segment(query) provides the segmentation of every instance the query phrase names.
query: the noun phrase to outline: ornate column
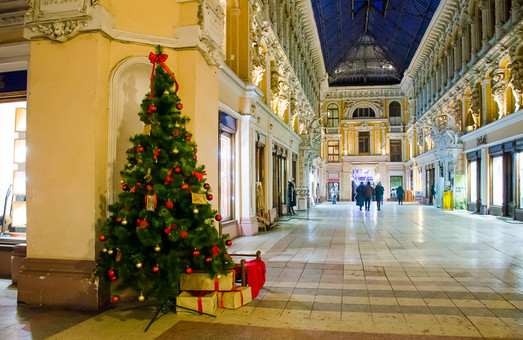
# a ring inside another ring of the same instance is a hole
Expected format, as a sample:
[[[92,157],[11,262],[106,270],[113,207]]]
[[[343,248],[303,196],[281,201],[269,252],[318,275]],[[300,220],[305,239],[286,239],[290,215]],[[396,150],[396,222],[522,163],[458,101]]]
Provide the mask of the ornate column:
[[[464,32],[462,33],[464,33],[461,38],[461,67],[462,71],[465,71],[466,67],[467,60],[471,58],[468,52],[469,51],[470,41],[470,26],[466,23],[464,29],[463,27]]]
[[[512,90],[515,100],[515,111],[517,111],[521,108],[523,101],[523,56],[519,56],[515,55],[516,52],[515,49],[511,55],[511,61],[508,65],[510,75],[508,83],[508,87]]]
[[[357,130],[355,130],[355,143],[354,141],[355,147],[355,154],[358,155],[359,153],[359,131]]]
[[[355,143],[354,140],[354,127],[353,125],[349,125],[349,142],[348,140],[349,145],[349,149],[348,154],[350,155],[354,155],[355,153],[354,149],[354,145],[358,143]]]
[[[380,153],[383,155],[387,154],[386,153],[386,147],[385,130],[385,123],[381,123],[381,148]]]
[[[374,128],[372,125],[369,134],[370,135],[369,140],[369,151],[371,155],[374,154],[375,154],[374,149],[374,144],[375,146],[374,139]]]
[[[344,125],[343,129],[344,131],[344,149],[343,154],[346,156],[348,153],[348,138],[347,129],[348,131],[347,125]]]
[[[483,79],[481,82],[482,95],[481,96],[482,118],[481,116],[482,125],[489,123],[489,115],[491,111],[489,105],[490,107],[489,95],[491,94],[490,87],[490,79]]]

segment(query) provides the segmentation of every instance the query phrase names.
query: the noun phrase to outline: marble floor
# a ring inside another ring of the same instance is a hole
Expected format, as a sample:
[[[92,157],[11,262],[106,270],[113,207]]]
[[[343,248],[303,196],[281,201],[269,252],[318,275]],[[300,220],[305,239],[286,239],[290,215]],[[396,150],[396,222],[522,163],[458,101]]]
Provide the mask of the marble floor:
[[[212,324],[254,326],[258,329],[281,329],[288,339],[309,339],[303,331],[355,334],[369,333],[398,336],[393,339],[454,337],[523,339],[523,223],[504,218],[477,215],[461,211],[442,211],[432,206],[386,203],[380,212],[374,204],[369,212],[361,211],[352,203],[340,202],[336,204],[324,203],[279,222],[275,228],[256,236],[235,239],[229,251],[238,253],[260,251],[267,266],[267,281],[259,296],[249,304],[236,310],[217,309],[216,317],[195,315],[190,313],[167,314],[154,323],[147,333],[143,331],[155,311],[135,303],[123,303],[103,313],[69,312],[16,306],[16,288],[0,280],[0,339],[142,339],[167,338],[168,330],[179,322],[203,322]],[[244,332],[234,338],[275,339],[274,332],[255,335]],[[226,336],[200,337],[196,328],[190,338],[226,339]],[[302,332],[292,335],[292,329]]]

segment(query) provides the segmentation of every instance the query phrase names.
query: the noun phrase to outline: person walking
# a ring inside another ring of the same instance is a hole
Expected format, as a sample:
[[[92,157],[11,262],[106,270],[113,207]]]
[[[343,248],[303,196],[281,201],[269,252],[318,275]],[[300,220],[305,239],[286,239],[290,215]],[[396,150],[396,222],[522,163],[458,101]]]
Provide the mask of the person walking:
[[[288,182],[288,193],[287,191],[288,200],[289,214],[293,215],[296,214],[294,210],[294,206],[296,205],[296,192],[294,183],[292,181],[293,179],[291,178]]]
[[[356,189],[356,204],[359,206],[360,210],[361,211],[364,204],[364,197],[363,195],[364,185],[362,181],[359,186]]]
[[[320,203],[320,185],[321,184],[317,183],[316,192],[316,202],[319,203]]]
[[[332,197],[332,204],[336,204],[337,195],[338,191],[336,185],[332,185],[334,186],[332,187],[330,192]]]
[[[381,205],[383,200],[384,188],[381,183],[379,181],[375,189],[377,206],[377,210],[381,210]]]
[[[368,181],[366,186],[364,187],[363,192],[365,206],[365,210],[368,211],[370,211],[370,204],[372,197],[374,193],[374,189],[371,185],[370,181]]]
[[[399,205],[403,205],[404,193],[404,188],[403,190],[402,186],[398,186],[396,190],[397,200],[398,198],[398,203]]]

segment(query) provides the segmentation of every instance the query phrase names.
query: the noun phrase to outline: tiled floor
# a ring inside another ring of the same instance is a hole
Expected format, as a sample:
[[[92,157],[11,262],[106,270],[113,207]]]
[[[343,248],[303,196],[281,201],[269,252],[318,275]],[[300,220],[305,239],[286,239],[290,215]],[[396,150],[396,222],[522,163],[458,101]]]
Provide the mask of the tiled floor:
[[[167,314],[156,322],[147,333],[142,333],[154,311],[146,308],[130,309],[123,305],[83,321],[89,316],[79,315],[68,317],[56,315],[48,316],[49,322],[58,322],[65,331],[56,326],[54,339],[145,339],[158,337],[180,320],[308,330],[423,335],[436,335],[523,339],[523,223],[510,220],[461,212],[445,212],[429,206],[386,203],[382,211],[376,211],[375,205],[370,212],[359,211],[352,203],[341,202],[336,205],[325,203],[310,209],[308,220],[304,211],[269,232],[252,237],[236,239],[230,253],[261,250],[263,259],[267,265],[267,283],[254,302],[237,310],[218,310],[216,318],[185,313]],[[19,307],[17,317],[12,302],[12,290],[2,286],[1,303],[12,307],[0,306],[1,334],[10,327],[15,337],[43,338],[45,323],[32,322],[20,313],[23,308]],[[44,319],[41,312],[37,316]]]

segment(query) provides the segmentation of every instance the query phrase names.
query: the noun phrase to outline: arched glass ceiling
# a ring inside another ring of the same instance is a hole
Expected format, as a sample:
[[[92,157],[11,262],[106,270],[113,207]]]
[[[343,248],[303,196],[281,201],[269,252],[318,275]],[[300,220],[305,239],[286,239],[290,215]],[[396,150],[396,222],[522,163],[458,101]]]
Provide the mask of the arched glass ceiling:
[[[326,69],[329,75],[329,85],[334,86],[395,84],[400,82],[404,72],[412,59],[430,21],[439,4],[440,0],[311,0],[319,33]]]

